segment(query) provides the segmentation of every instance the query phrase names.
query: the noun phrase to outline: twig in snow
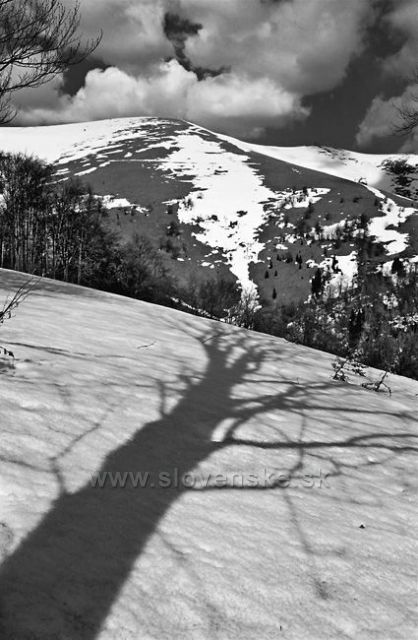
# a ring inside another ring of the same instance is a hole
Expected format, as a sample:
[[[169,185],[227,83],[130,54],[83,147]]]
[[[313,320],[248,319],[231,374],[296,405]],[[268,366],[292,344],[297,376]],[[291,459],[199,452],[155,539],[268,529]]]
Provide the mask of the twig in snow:
[[[141,345],[136,348],[138,349],[143,349],[148,348],[154,345],[155,344],[155,340],[154,342],[144,345]]]
[[[364,388],[379,392],[381,387],[385,387],[390,395],[391,395],[391,389],[384,381],[388,374],[387,370],[379,380],[366,382],[361,385]]]

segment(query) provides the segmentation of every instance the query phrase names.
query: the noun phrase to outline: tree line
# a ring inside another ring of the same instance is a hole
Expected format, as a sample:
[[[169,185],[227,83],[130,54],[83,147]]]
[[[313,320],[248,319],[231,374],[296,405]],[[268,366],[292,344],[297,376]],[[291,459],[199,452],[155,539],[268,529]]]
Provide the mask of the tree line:
[[[103,224],[106,213],[99,198],[95,197],[81,182],[74,180],[58,183],[54,182],[53,167],[33,158],[18,154],[4,154],[0,155],[0,267],[7,268],[81,284],[87,282],[114,242],[111,232]]]
[[[282,337],[294,342],[329,352],[337,356],[418,380],[418,266],[396,256],[392,262],[390,270],[384,269],[376,254],[380,254],[365,228],[362,233],[355,237],[357,262],[357,274],[351,282],[337,291],[328,285],[330,274],[318,268],[312,279],[312,294],[308,301],[280,305],[264,304],[255,314],[253,326],[256,330]]]
[[[130,241],[122,241],[110,223],[107,210],[101,198],[93,194],[90,187],[77,179],[57,181],[53,167],[36,158],[20,154],[0,153],[0,267],[24,272],[100,289],[170,306],[176,306],[192,312],[215,317],[225,316],[229,308],[239,300],[239,292],[233,282],[220,277],[202,280],[192,276],[185,285],[180,285],[173,276],[170,266],[172,255],[166,248],[156,247],[148,237],[135,234]]]

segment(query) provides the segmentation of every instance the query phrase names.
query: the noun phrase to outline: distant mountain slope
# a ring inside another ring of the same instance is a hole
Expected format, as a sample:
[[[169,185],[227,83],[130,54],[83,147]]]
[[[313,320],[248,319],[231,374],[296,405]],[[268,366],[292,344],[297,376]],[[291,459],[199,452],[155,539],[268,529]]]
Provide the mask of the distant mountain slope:
[[[73,638],[84,640],[241,639],[284,638],[288,640],[414,638],[416,627],[417,438],[416,406],[417,382],[390,375],[391,397],[331,380],[331,356],[290,343],[130,299],[41,279],[36,290],[1,329],[1,341],[17,356],[14,363],[0,355],[2,401],[0,405],[0,635],[3,640],[37,640]],[[22,274],[0,271],[0,299],[24,281]]]
[[[249,151],[254,151],[273,158],[356,182],[360,182],[391,193],[402,195],[402,190],[409,191],[408,197],[418,199],[418,155],[410,154],[368,154],[327,147],[283,147],[260,145],[238,141],[234,141],[242,150]],[[220,136],[224,139],[232,142],[234,139],[227,136]],[[399,175],[405,175],[405,181],[399,180]]]
[[[317,265],[328,267],[334,254],[338,261],[333,273],[334,280],[351,278],[355,269],[353,262],[353,233],[360,216],[370,221],[370,231],[384,248],[380,250],[380,261],[390,261],[397,254],[414,260],[418,254],[418,214],[410,201],[380,191],[392,183],[379,165],[382,160],[342,151],[303,148],[291,149],[261,147],[216,134],[184,121],[150,118],[125,118],[104,121],[47,127],[0,129],[0,149],[33,153],[55,163],[59,180],[74,175],[88,181],[110,209],[113,223],[126,238],[138,233],[148,235],[163,252],[178,278],[185,282],[191,277],[235,277],[243,288],[257,290],[265,301],[276,298],[281,301],[306,298],[310,292],[310,281]],[[369,179],[368,185],[359,184],[358,177]]]

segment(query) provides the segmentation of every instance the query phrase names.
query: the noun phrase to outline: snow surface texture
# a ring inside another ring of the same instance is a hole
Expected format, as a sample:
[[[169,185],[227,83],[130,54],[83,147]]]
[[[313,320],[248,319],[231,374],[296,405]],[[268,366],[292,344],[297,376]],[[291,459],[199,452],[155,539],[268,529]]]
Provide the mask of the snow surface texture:
[[[390,375],[391,397],[331,380],[331,356],[290,343],[129,299],[41,279],[37,289],[1,329],[1,341],[16,355],[15,368],[4,357],[1,362],[0,573],[0,637],[4,640],[262,640],[283,638],[287,640],[403,640],[417,638],[417,434],[416,414],[418,383]],[[149,472],[153,481],[166,472],[170,486],[93,487],[92,476],[104,472]],[[4,295],[19,285],[25,276],[2,271],[0,281]],[[175,479],[187,471],[183,484]]]

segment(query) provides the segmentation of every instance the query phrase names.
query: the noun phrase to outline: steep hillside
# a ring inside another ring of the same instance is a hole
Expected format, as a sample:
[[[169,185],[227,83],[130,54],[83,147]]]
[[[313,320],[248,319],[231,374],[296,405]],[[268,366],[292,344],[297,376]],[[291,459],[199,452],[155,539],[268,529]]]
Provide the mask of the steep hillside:
[[[367,185],[395,194],[402,195],[408,198],[416,200],[418,195],[418,156],[411,154],[367,154],[329,147],[277,147],[247,143],[225,136],[219,136],[224,140],[234,142],[245,151],[253,151],[273,158],[349,180]]]
[[[391,375],[392,397],[330,380],[331,356],[286,342],[133,300],[42,279],[34,292],[1,329],[1,342],[15,353],[15,361],[1,357],[0,454],[0,635],[3,640],[173,640],[224,640],[305,639],[402,640],[415,637],[416,623],[417,438],[416,405],[418,383]],[[25,280],[20,274],[1,271],[1,298]]]
[[[392,186],[391,181],[380,179],[387,174],[378,166],[382,160],[334,150],[269,148],[252,145],[219,135],[183,121],[149,118],[127,118],[104,121],[51,127],[0,129],[0,149],[35,153],[56,164],[58,179],[76,175],[89,182],[111,210],[112,223],[125,238],[138,233],[148,235],[162,252],[179,280],[186,284],[191,276],[200,278],[233,276],[244,289],[257,289],[264,301],[306,298],[310,292],[310,281],[317,265],[331,267],[333,255],[337,258],[331,275],[335,281],[352,278],[354,270],[354,237],[360,220],[370,220],[370,230],[376,241],[376,258],[382,262],[390,262],[396,255],[415,260],[418,253],[418,214],[410,201],[380,190]],[[357,182],[364,175],[370,181],[367,185]]]

